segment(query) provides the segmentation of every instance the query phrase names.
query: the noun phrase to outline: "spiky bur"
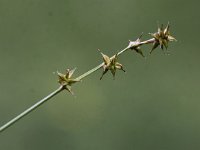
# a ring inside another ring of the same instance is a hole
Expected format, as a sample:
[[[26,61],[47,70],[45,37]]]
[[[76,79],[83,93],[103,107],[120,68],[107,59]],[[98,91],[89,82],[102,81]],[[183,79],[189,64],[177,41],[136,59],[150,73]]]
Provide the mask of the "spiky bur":
[[[133,41],[129,40],[129,47],[132,51],[133,50],[138,53],[143,57],[145,57],[142,51],[140,46],[141,44],[141,38],[143,34],[144,33],[142,33],[139,38],[138,37],[136,41]]]
[[[74,69],[70,70],[71,69],[67,69],[65,74],[63,74],[57,71],[58,78],[58,82],[63,86],[63,88],[70,92],[72,95],[74,94],[72,90],[71,89],[72,84],[73,84],[80,81],[81,80],[73,79],[72,76],[73,74],[76,69],[75,67]]]
[[[110,70],[113,76],[113,79],[115,79],[116,70],[119,69],[117,70],[121,70],[125,72],[125,70],[123,68],[122,64],[121,64],[118,62],[117,61],[118,55],[116,54],[117,55],[113,55],[115,56],[111,58],[101,52],[102,58],[103,56],[103,61],[104,63],[102,67],[103,67],[103,72],[101,78],[100,76],[100,81],[106,73]]]
[[[165,46],[166,50],[168,47],[168,43],[171,41],[178,41],[170,34],[169,29],[169,22],[164,30],[163,24],[162,23],[161,27],[158,27],[158,31],[155,33],[150,33],[150,35],[152,35],[154,39],[153,46],[150,52],[150,55],[160,44],[160,47],[163,51]]]

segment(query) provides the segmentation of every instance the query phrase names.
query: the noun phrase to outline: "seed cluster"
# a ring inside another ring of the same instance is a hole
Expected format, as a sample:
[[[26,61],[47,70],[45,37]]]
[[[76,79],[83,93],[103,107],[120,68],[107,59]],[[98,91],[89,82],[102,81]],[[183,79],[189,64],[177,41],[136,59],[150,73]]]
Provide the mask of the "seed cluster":
[[[152,44],[152,49],[150,50],[150,54],[159,46],[165,53],[164,48],[167,49],[168,47],[168,43],[172,41],[178,41],[170,34],[169,27],[170,29],[169,22],[165,28],[164,28],[162,24],[159,28],[158,26],[158,31],[154,33],[150,33],[150,34],[153,38],[143,41],[141,41],[142,35],[144,34],[142,34],[134,41],[129,41],[129,45],[124,49],[116,54],[114,56],[110,57],[106,55],[99,50],[103,58],[103,63],[96,67],[90,70],[81,76],[80,76],[77,78],[72,78],[73,72],[74,74],[75,69],[71,70],[67,69],[66,73],[64,74],[57,72],[58,78],[59,78],[58,81],[63,87],[65,89],[71,93],[72,95],[73,93],[71,89],[72,84],[73,84],[80,81],[80,78],[83,78],[97,70],[102,67],[103,68],[103,72],[100,78],[100,81],[106,73],[110,70],[110,71],[112,74],[114,79],[115,79],[115,75],[117,70],[121,70],[125,72],[125,71],[122,65],[117,61],[119,56],[119,55],[128,50],[130,50],[135,51],[135,52],[140,54],[143,57],[145,57],[141,49],[141,46],[145,44]]]

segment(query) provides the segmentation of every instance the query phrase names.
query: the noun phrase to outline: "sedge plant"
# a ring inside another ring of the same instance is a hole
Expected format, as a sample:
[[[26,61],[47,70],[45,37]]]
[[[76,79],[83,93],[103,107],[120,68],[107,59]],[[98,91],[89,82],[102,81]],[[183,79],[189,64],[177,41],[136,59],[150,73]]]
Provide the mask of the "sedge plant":
[[[153,46],[152,47],[150,51],[150,55],[156,48],[160,47],[166,54],[166,51],[168,47],[168,43],[172,41],[176,41],[176,39],[171,35],[169,29],[170,27],[169,22],[165,28],[164,28],[162,24],[155,33],[149,33],[151,36],[151,38],[147,40],[142,41],[142,34],[134,41],[129,41],[129,42],[128,46],[110,57],[105,54],[101,51],[99,49],[101,56],[102,54],[103,61],[102,63],[90,70],[75,78],[74,79],[73,74],[76,69],[77,68],[71,69],[73,70],[67,69],[65,73],[63,73],[57,72],[58,77],[58,81],[60,85],[57,89],[39,101],[11,120],[2,126],[0,128],[0,132],[4,131],[6,129],[21,119],[40,106],[61,92],[65,90],[67,90],[69,93],[74,94],[71,87],[75,84],[81,81],[86,77],[90,75],[98,70],[102,68],[103,70],[102,75],[101,73],[100,80],[101,80],[105,74],[109,71],[112,73],[114,79],[117,70],[121,70],[125,72],[123,65],[118,62],[118,59],[120,55],[127,51],[134,51],[139,54],[143,57],[145,57],[142,51],[141,46],[148,44]]]

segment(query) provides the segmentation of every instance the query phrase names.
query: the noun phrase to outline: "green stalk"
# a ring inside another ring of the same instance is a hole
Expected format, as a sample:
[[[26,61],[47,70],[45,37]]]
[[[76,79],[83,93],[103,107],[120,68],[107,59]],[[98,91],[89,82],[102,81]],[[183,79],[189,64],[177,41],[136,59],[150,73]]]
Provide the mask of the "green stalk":
[[[11,120],[2,126],[0,128],[0,132],[4,131],[6,129],[17,122],[18,121],[27,115],[40,106],[58,94],[65,89],[66,89],[66,87],[65,85],[61,85],[60,87],[42,99],[40,100],[36,103],[30,107],[20,114],[15,117]],[[155,38],[144,41],[141,41],[133,42],[127,47],[118,52],[117,55],[120,55],[126,51],[130,49],[133,49],[142,45],[147,44],[151,44],[156,40],[154,39]],[[97,66],[81,75],[74,80],[81,80],[86,77],[98,70],[105,64],[103,63],[102,63]],[[112,59],[116,56],[115,55],[111,57],[109,58]]]
[[[19,120],[21,119],[37,108],[50,99],[59,93],[63,90],[63,86],[60,86],[60,87],[45,97],[33,105],[17,116],[2,126],[0,128],[0,132],[4,131],[6,129],[15,123]]]

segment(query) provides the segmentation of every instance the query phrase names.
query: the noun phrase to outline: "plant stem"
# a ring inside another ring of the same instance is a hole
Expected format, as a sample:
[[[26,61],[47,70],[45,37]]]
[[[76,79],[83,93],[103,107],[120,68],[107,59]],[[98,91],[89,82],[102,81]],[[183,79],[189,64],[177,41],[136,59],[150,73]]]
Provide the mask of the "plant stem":
[[[138,53],[140,53],[143,57],[143,53],[141,51],[140,46],[144,45],[145,44],[153,44],[153,48],[151,49],[150,53],[157,47],[160,45],[160,49],[161,48],[165,47],[167,49],[168,42],[171,41],[176,41],[176,39],[169,34],[169,22],[167,26],[165,29],[159,27],[157,32],[153,34],[150,34],[154,37],[153,38],[143,41],[141,41],[140,42],[142,34],[136,41],[130,41],[129,45],[125,48],[121,50],[121,51],[117,53],[117,56],[121,55],[121,54],[130,49],[133,50],[134,50]],[[10,126],[12,125],[22,118],[27,115],[45,102],[47,101],[59,93],[63,90],[66,89],[70,92],[69,86],[71,87],[71,84],[81,80],[82,79],[88,76],[98,70],[103,66],[105,62],[102,63],[73,80],[71,80],[70,85],[68,80],[68,84],[62,85],[62,82],[60,82],[61,86],[57,89],[44,98],[39,101],[23,112],[8,122],[2,126],[0,128],[0,132],[4,131],[6,129]],[[68,72],[68,77],[71,77],[74,71],[70,72]],[[111,57],[110,56],[110,60],[114,59],[116,55],[115,55]],[[59,77],[62,78],[66,78],[65,75]],[[68,78],[66,79],[70,80]]]
[[[96,71],[100,69],[104,64],[105,63],[102,63],[100,64],[94,68],[90,70],[76,78],[76,80],[80,80],[86,77]],[[141,45],[153,43],[155,39],[153,38],[151,39],[137,43],[136,44],[135,46],[141,46]],[[127,47],[123,49],[117,53],[118,56],[125,52],[126,51],[130,49],[130,46],[127,46]],[[114,58],[115,56],[114,54],[111,58],[110,56],[110,59]],[[132,46],[134,46],[133,44]]]
[[[44,98],[39,101],[35,104],[33,105],[29,108],[14,118],[2,126],[0,128],[0,132],[4,131],[6,129],[15,123],[19,120],[23,118],[23,117],[27,115],[41,105],[45,102],[47,101],[59,93],[63,90],[66,89],[65,86],[60,86],[59,88],[54,91]],[[132,47],[136,46],[140,46],[144,44],[149,44],[154,42],[154,39],[150,39],[148,40],[136,43],[132,45],[130,45],[123,49],[119,52],[117,53],[118,57],[120,55],[131,48]],[[76,78],[76,80],[80,80],[84,78],[98,70],[105,64],[103,63],[100,64],[92,69],[83,74]],[[114,55],[109,59],[112,59],[116,56]]]
[[[26,116],[27,115],[41,105],[53,97],[59,93],[64,89],[63,86],[60,86],[60,87],[51,93],[47,96],[42,99],[35,104],[30,107],[20,114],[8,122],[2,126],[0,128],[0,132],[4,131],[6,129],[15,123],[19,120]]]

